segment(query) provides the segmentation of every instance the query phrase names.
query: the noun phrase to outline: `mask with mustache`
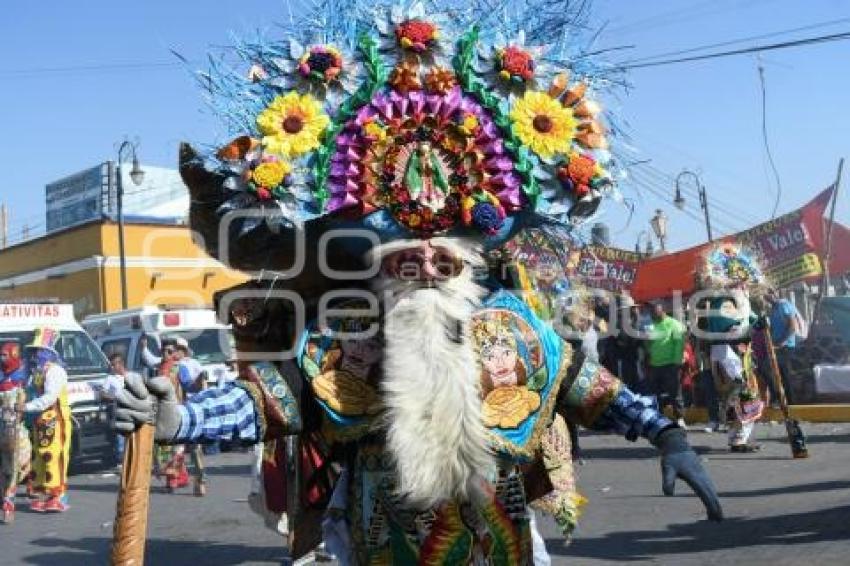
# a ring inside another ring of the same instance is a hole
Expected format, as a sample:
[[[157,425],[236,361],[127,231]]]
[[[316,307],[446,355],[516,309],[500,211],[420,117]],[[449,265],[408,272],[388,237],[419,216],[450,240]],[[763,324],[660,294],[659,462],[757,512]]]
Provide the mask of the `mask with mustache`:
[[[485,292],[474,280],[474,269],[481,261],[472,249],[448,238],[428,241],[397,242],[374,251],[373,260],[381,261],[382,271],[374,286],[384,302],[385,342],[382,388],[386,419],[387,447],[397,466],[399,495],[416,505],[431,506],[450,498],[469,500],[481,478],[486,477],[495,465],[481,417],[480,373],[468,329],[470,318]]]

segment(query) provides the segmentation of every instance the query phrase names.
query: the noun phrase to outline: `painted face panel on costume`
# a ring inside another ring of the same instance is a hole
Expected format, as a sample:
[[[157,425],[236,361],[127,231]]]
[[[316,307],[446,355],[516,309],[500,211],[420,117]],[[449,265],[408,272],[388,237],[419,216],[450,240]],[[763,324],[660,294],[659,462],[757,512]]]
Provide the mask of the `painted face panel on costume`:
[[[482,388],[484,425],[488,427],[516,428],[540,407],[539,389],[545,384],[547,374],[542,366],[542,345],[527,322],[510,311],[486,310],[476,314],[473,319],[471,331],[482,369]],[[533,378],[528,384],[529,375]]]
[[[380,336],[371,331],[376,319],[354,315],[330,320],[328,328],[313,327],[306,337],[301,357],[301,363],[314,394],[323,407],[333,429],[337,431],[341,438],[350,438],[362,433],[369,425],[370,419],[382,409],[377,387],[380,377],[380,362],[383,356],[383,344]],[[368,304],[358,301],[352,301],[338,306],[338,308],[361,312],[368,309]]]

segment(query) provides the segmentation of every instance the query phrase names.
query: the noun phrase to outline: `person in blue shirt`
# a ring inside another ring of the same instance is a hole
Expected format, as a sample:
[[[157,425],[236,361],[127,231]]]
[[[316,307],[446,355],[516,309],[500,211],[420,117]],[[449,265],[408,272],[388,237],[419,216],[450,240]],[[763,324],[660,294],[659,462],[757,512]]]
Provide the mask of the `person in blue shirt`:
[[[790,358],[793,354],[797,345],[799,329],[798,320],[799,315],[795,306],[787,300],[782,298],[776,289],[771,289],[766,293],[765,298],[770,308],[768,315],[770,322],[770,337],[774,345],[779,369],[780,377],[789,403],[793,403],[793,395],[790,382]]]

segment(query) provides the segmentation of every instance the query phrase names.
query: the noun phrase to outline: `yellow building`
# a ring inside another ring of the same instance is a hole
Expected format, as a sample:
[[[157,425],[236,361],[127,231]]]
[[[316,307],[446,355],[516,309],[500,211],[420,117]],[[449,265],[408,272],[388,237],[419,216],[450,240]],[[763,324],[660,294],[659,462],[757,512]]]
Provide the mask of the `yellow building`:
[[[115,311],[122,308],[118,224],[109,220],[97,220],[61,230],[0,250],[0,302],[33,301],[53,301],[73,304],[78,319],[90,314]],[[193,240],[193,232],[185,225],[132,222],[124,225],[128,308],[146,305],[171,304],[211,306],[214,292],[244,282],[248,278],[240,272],[228,269],[205,253]]]

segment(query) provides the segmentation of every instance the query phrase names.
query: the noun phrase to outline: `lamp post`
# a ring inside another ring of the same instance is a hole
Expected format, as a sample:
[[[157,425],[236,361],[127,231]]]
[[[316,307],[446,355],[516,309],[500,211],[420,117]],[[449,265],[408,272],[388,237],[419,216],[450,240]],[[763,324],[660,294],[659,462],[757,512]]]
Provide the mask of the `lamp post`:
[[[661,209],[656,209],[656,212],[650,221],[650,224],[654,233],[659,240],[660,244],[660,252],[666,252],[667,222],[667,217]]]
[[[700,207],[704,212],[708,241],[713,241],[707,197],[705,188],[697,174],[689,170],[685,169],[676,177],[675,184],[675,196],[673,202],[676,207],[681,210],[684,209],[686,201],[682,194],[680,183],[684,176],[692,177],[696,185],[698,194]]]
[[[126,260],[124,234],[123,199],[122,163],[125,158],[128,151],[132,157],[132,168],[129,174],[132,181],[135,185],[140,185],[144,178],[145,173],[140,167],[137,155],[137,144],[126,140],[121,143],[118,151],[117,168],[117,211],[119,230],[118,238],[119,242],[120,274],[122,305],[122,309],[128,309],[127,292],[126,269]]]
[[[643,254],[648,257],[652,256],[654,253],[654,247],[651,238],[646,230],[642,230],[638,235],[637,240],[635,246],[635,251],[638,255],[642,254],[640,245],[642,236],[646,241],[645,246],[645,250]]]

